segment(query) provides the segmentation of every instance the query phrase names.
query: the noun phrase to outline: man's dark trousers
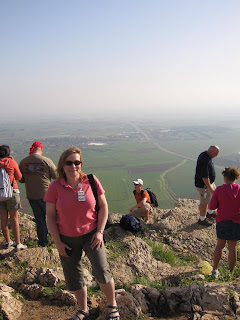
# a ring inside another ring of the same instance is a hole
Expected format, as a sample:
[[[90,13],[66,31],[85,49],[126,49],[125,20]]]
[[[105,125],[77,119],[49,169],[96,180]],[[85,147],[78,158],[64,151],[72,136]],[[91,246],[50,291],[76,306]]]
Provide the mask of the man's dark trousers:
[[[47,234],[48,236],[48,231],[46,221],[46,203],[41,199],[39,200],[29,200],[30,205],[33,211],[36,223],[37,228],[38,242],[39,245],[45,247],[48,243]]]

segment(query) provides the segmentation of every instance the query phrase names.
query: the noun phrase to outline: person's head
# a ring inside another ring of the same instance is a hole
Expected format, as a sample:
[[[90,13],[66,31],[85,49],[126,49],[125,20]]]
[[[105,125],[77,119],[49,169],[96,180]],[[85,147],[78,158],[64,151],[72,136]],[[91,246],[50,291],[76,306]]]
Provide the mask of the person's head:
[[[29,154],[36,153],[43,155],[42,154],[43,146],[41,142],[39,141],[35,141],[32,145],[30,149],[30,150]]]
[[[136,192],[139,192],[137,193],[141,192],[143,183],[143,180],[142,179],[138,179],[134,181],[133,181]]]
[[[79,148],[75,146],[67,149],[62,153],[59,159],[57,169],[58,174],[61,179],[63,177],[66,181],[68,177],[74,174],[79,174],[79,178],[83,178],[84,174],[81,170],[82,166],[82,156],[80,148]]]
[[[10,147],[7,145],[1,145],[0,148],[0,159],[7,157],[10,155]]]
[[[207,151],[208,155],[212,158],[216,157],[220,151],[219,147],[215,145],[213,145],[209,147]]]
[[[236,167],[232,168],[230,167],[225,168],[222,172],[222,174],[224,178],[225,182],[232,183],[240,177],[240,169]]]

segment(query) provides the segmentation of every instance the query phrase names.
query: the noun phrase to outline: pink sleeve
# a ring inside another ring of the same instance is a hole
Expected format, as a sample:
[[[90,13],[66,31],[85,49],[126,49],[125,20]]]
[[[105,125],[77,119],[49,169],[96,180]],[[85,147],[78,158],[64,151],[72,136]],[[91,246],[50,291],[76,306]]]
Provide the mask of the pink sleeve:
[[[52,182],[51,182],[49,186],[47,191],[46,192],[43,200],[48,203],[52,203],[56,204],[57,200],[57,193],[56,182],[58,180],[56,180]]]
[[[213,194],[209,204],[208,207],[210,210],[216,210],[214,209],[218,208],[219,204],[218,199],[218,188],[215,188],[217,189],[213,192],[215,193]]]

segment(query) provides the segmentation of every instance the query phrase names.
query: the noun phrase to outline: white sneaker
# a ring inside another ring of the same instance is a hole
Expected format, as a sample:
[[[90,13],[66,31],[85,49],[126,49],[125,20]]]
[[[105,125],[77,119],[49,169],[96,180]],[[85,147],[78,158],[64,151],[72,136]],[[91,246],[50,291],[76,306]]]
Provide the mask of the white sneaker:
[[[27,246],[20,243],[17,245],[16,246],[16,250],[18,251],[23,250],[27,248]]]
[[[6,243],[4,247],[7,249],[14,245],[14,243],[11,239],[10,242]]]

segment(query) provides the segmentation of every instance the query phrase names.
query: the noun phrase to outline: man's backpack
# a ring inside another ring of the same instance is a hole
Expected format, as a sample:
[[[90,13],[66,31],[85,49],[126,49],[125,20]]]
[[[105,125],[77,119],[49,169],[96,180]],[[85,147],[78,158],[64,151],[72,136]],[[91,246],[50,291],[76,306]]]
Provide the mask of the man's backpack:
[[[158,207],[158,203],[157,198],[155,194],[150,188],[145,188],[147,189],[141,190],[141,198],[142,196],[144,191],[147,191],[149,195],[151,203],[153,207]],[[133,191],[133,192],[135,196],[136,190]]]
[[[158,203],[157,198],[155,194],[150,188],[146,188],[145,190],[147,191],[150,197],[150,200],[153,207],[158,207]]]
[[[9,176],[7,172],[4,168],[0,168],[0,201],[4,201],[9,199],[12,198],[13,190],[13,189],[10,182]]]
[[[89,180],[90,186],[91,184],[92,191],[94,195],[96,203],[95,208],[95,210],[98,216],[99,209],[98,198],[97,192],[97,188],[96,183],[92,174],[88,174],[87,176]],[[107,229],[113,225],[113,222],[110,215],[108,213],[108,218],[106,224],[105,229]]]
[[[120,221],[120,226],[125,230],[127,230],[133,232],[138,232],[142,229],[142,225],[141,224],[140,219],[130,215],[123,215]]]

